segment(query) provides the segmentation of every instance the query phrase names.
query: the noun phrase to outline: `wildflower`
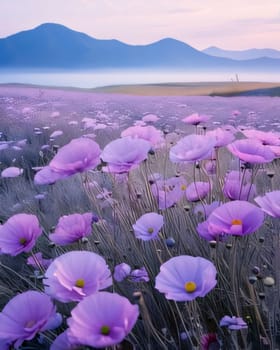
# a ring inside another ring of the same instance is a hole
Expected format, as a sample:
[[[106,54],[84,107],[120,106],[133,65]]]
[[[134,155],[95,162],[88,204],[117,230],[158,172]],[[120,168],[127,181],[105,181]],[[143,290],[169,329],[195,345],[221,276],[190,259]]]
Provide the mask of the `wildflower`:
[[[197,204],[194,209],[194,214],[198,215],[199,214],[203,215],[203,216],[206,220],[212,212],[214,210],[221,205],[221,203],[217,201],[215,201],[209,204]]]
[[[126,277],[128,277],[131,271],[131,267],[127,264],[126,263],[123,263],[116,265],[114,270],[114,274],[113,276],[116,281],[119,282],[123,281]]]
[[[162,227],[164,222],[163,220],[163,216],[159,214],[155,213],[146,213],[139,218],[133,226],[134,231],[136,238],[142,239],[142,240],[146,241],[157,238],[159,232]]]
[[[54,259],[44,259],[41,252],[37,252],[39,253],[34,254],[34,256],[32,256],[28,257],[27,262],[27,264],[32,266],[33,267],[37,269],[40,267],[42,267],[46,269],[50,265],[53,260]]]
[[[279,218],[280,216],[280,191],[270,191],[272,192],[268,192],[263,196],[259,196],[254,199],[257,204],[261,207],[261,209],[269,215],[273,217],[275,217]]]
[[[215,146],[216,142],[215,138],[209,136],[195,135],[189,135],[179,140],[175,146],[171,147],[169,155],[171,161],[175,163],[179,163],[184,162],[191,163],[199,160],[206,159],[210,157]]]
[[[263,223],[264,219],[264,215],[260,208],[248,202],[236,200],[236,201],[229,202],[222,205],[213,211],[210,215],[208,219],[208,229],[210,233],[215,234],[219,234],[223,233],[228,234],[241,236],[252,233],[258,229]]]
[[[170,259],[168,261],[161,265],[160,272],[156,278],[155,288],[159,290],[160,292],[165,294],[166,299],[169,299],[177,301],[189,301],[199,297],[203,297],[214,288],[217,282],[216,277],[217,272],[215,266],[209,261],[201,257],[194,257],[185,255],[181,255]]]
[[[29,214],[20,213],[22,214],[17,214],[8,219],[0,228],[0,248],[1,252],[15,256],[23,252],[28,252],[32,249],[35,244],[37,238],[41,235],[42,231],[39,225],[39,222],[36,216]]]
[[[182,119],[183,122],[187,124],[191,124],[196,126],[197,125],[201,123],[203,123],[209,120],[210,118],[210,116],[208,115],[199,115],[198,113],[194,113]]]
[[[127,137],[129,136],[133,138],[137,138],[145,140],[151,143],[151,145],[157,148],[164,142],[163,133],[159,130],[154,127],[155,126],[148,126],[135,126],[129,127],[126,129],[121,133],[121,137]]]
[[[242,130],[242,133],[249,139],[254,139],[259,141],[264,145],[268,145],[275,146],[280,145],[280,136],[275,133],[271,132],[263,131],[252,129],[248,129],[246,130]]]
[[[247,172],[242,174],[238,171],[232,171],[227,174],[223,188],[223,192],[226,197],[232,200],[251,200],[256,194],[256,187],[252,182],[251,174],[247,171]]]
[[[235,138],[234,134],[230,131],[225,130],[221,128],[217,128],[217,129],[209,131],[205,134],[208,136],[213,137],[217,140],[216,141],[215,147],[221,147],[225,146],[233,141]]]
[[[129,137],[124,137],[113,141],[106,145],[101,155],[102,160],[107,163],[107,167],[103,167],[103,170],[114,173],[126,173],[135,168],[144,160],[148,158],[148,152],[151,148],[151,144],[147,141],[142,139],[136,139]]]
[[[99,255],[92,252],[84,251],[72,251],[59,256],[54,260],[46,271],[44,283],[45,287],[45,292],[53,298],[62,302],[76,301],[80,301],[86,296],[97,292],[98,290],[106,288],[112,285],[112,280],[110,271],[104,259]]]
[[[156,198],[158,202],[159,209],[165,209],[170,207],[176,203],[184,196],[187,185],[185,180],[181,177],[174,177],[164,180],[159,179],[154,182],[151,187],[151,191]]]
[[[71,312],[72,317],[67,320],[68,326],[69,324],[68,336],[71,342],[77,343],[90,346],[97,348],[103,348],[120,343],[130,332],[136,323],[139,313],[138,305],[132,305],[129,300],[115,293],[99,292],[82,300]]]
[[[59,245],[66,245],[74,242],[78,240],[91,234],[92,228],[91,224],[93,219],[93,214],[89,212],[90,213],[78,214],[73,214],[66,216],[61,217],[55,229],[54,233],[50,234],[49,237],[53,242]]]
[[[4,178],[13,178],[18,176],[22,174],[23,173],[23,169],[16,167],[9,167],[5,169],[1,172],[1,177]]]
[[[18,349],[24,341],[33,339],[38,332],[40,332],[58,327],[61,320],[61,317],[56,313],[56,309],[52,302],[50,297],[43,293],[35,291],[28,291],[17,295],[8,302],[0,314],[0,340],[5,339],[13,343],[15,348]]]
[[[148,282],[150,280],[148,274],[147,269],[146,271],[145,267],[141,267],[140,269],[136,269],[131,272],[129,276],[130,281],[135,282]]]
[[[157,115],[153,114],[148,114],[142,117],[142,121],[147,122],[155,122],[159,120],[160,119]]]
[[[70,342],[70,340],[68,338],[68,329],[62,333],[58,336],[56,338],[52,344],[50,348],[50,350],[79,350],[80,348],[81,347],[77,344]]]
[[[271,162],[275,157],[273,151],[269,148],[265,146],[260,142],[254,139],[244,139],[235,141],[227,146],[228,150],[233,154],[240,159],[245,162],[258,164]]]
[[[188,201],[193,202],[199,201],[203,199],[207,196],[209,192],[211,187],[209,182],[194,182],[190,184],[189,184],[186,190],[186,197]]]
[[[246,328],[248,328],[247,324],[242,318],[233,316],[232,317],[228,316],[224,316],[220,321],[220,326],[225,326],[229,328],[227,329],[234,330],[238,330]]]

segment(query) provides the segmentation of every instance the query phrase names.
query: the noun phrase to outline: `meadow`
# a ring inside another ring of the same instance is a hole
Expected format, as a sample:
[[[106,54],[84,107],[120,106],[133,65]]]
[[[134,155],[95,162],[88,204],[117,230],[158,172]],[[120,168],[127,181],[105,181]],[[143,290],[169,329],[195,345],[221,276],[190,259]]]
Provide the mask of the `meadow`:
[[[18,349],[25,350],[34,349],[69,350],[102,348],[109,349],[198,349],[202,350],[225,349],[277,349],[280,345],[280,287],[279,283],[280,245],[279,239],[280,195],[280,99],[275,97],[145,96],[99,93],[31,87],[0,86],[0,93],[0,290],[0,350]]]

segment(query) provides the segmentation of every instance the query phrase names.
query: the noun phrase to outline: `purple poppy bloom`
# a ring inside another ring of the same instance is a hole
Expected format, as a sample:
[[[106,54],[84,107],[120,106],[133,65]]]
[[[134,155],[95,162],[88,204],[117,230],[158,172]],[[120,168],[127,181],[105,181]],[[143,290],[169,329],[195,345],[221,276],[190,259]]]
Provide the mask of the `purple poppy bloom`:
[[[217,129],[209,131],[205,134],[208,136],[213,137],[217,140],[216,141],[215,147],[222,147],[227,145],[232,142],[235,138],[235,137],[232,132],[225,130],[221,128],[217,128]]]
[[[189,301],[199,297],[203,297],[214,288],[217,282],[216,277],[217,272],[215,266],[209,261],[201,257],[195,257],[184,255],[169,259],[168,261],[161,265],[160,272],[156,278],[155,288],[159,290],[160,292],[165,294],[166,299],[178,301]]]
[[[278,134],[271,132],[262,131],[253,129],[248,129],[246,130],[242,130],[242,132],[246,137],[250,139],[254,139],[259,141],[264,145],[273,145],[275,146],[280,145],[280,139],[279,134]]]
[[[233,330],[237,330],[244,329],[248,328],[247,324],[242,318],[233,316],[232,317],[228,316],[224,316],[220,321],[220,326],[225,326],[229,328],[227,329]]]
[[[194,209],[194,213],[203,215],[203,216],[206,220],[212,212],[214,210],[218,207],[219,207],[221,203],[217,201],[215,201],[209,204],[197,204]]]
[[[54,260],[46,271],[44,283],[45,287],[45,292],[52,297],[62,302],[78,301],[82,300],[85,296],[95,293],[99,290],[106,288],[112,285],[112,280],[110,271],[104,259],[97,254],[87,251],[72,251],[59,256]]]
[[[3,350],[10,350],[11,343],[12,342],[4,339],[2,339],[0,338],[0,349]]]
[[[182,119],[183,122],[189,124],[195,125],[195,126],[201,123],[208,121],[210,118],[210,116],[208,115],[199,115],[198,113],[194,113]]]
[[[216,209],[212,212],[207,220],[208,222],[208,228],[209,232],[215,235],[223,233],[232,235],[236,235],[241,236],[255,232],[263,223],[264,219],[264,214],[261,209],[254,205],[246,201],[235,200],[237,201],[228,202],[222,205]]]
[[[188,201],[193,202],[199,201],[203,199],[207,196],[209,192],[211,187],[209,182],[194,182],[187,186],[186,191],[186,197]]]
[[[184,195],[185,191],[187,187],[186,180],[181,177],[174,177],[164,180],[158,180],[153,183],[151,187],[151,191],[156,198],[158,202],[159,209],[165,209],[170,207],[179,201]]]
[[[158,236],[158,234],[164,223],[163,216],[159,214],[151,212],[152,213],[147,213],[141,216],[136,222],[133,226],[134,231],[136,238],[142,239],[142,240],[146,241],[154,239]]]
[[[146,115],[142,117],[142,121],[147,122],[155,122],[159,120],[160,119],[157,115],[153,114],[146,114]]]
[[[57,130],[53,132],[50,136],[50,138],[57,138],[59,136],[63,135],[63,131],[61,130]]]
[[[150,280],[148,274],[148,273],[145,267],[141,267],[140,269],[136,269],[131,272],[129,278],[131,281],[132,282],[148,282]]]
[[[79,139],[74,139],[69,143],[58,150],[58,152],[52,160],[49,165],[52,170],[59,173],[66,174],[69,176],[78,172],[83,172],[87,170],[95,168],[100,162],[100,155],[101,151],[99,145],[94,141],[88,138],[77,138]]]
[[[131,271],[131,267],[127,264],[126,263],[123,263],[116,265],[114,269],[114,273],[113,276],[116,281],[119,282],[123,281],[124,279],[128,277]]]
[[[9,167],[5,169],[1,172],[1,177],[4,178],[13,178],[18,176],[22,174],[23,173],[23,169],[16,167]]]
[[[34,178],[34,182],[36,185],[40,185],[53,184],[57,181],[68,177],[69,175],[66,173],[59,173],[55,171],[49,166],[45,166],[36,173]]]
[[[268,147],[264,146],[261,142],[254,139],[244,139],[235,141],[227,146],[228,150],[233,154],[240,159],[245,162],[258,164],[271,162],[275,157],[273,151]]]
[[[73,214],[66,216],[60,218],[58,223],[53,234],[49,234],[49,238],[55,243],[59,245],[66,245],[74,242],[78,240],[91,234],[92,228],[91,224],[93,219],[93,214],[89,212],[90,213],[78,214]]]
[[[133,127],[129,127],[126,129],[121,133],[121,137],[129,137],[142,139],[152,143],[150,144],[156,148],[160,147],[164,142],[163,133],[159,130],[157,129],[153,126],[131,126]]]
[[[169,157],[171,161],[175,163],[179,163],[183,162],[190,163],[200,160],[210,158],[217,140],[214,137],[198,135],[189,135],[179,140],[177,144],[170,149]]]
[[[252,179],[251,174],[247,171],[243,174],[238,171],[232,171],[227,174],[224,185],[223,190],[224,196],[232,200],[251,200],[256,194],[256,186],[252,183]]]
[[[30,265],[36,269],[42,267],[45,269],[47,269],[53,260],[54,259],[44,259],[41,252],[37,252],[39,253],[34,254],[34,256],[32,256],[28,257],[27,262],[28,265]]]
[[[254,199],[257,204],[261,207],[261,209],[269,215],[273,217],[275,217],[279,218],[280,216],[280,191],[273,191],[267,193],[263,196],[259,196]]]
[[[0,228],[0,248],[1,252],[15,256],[23,252],[28,252],[32,249],[35,244],[37,238],[41,235],[42,231],[39,225],[39,222],[36,216],[29,214],[20,213],[22,214],[17,214],[8,219]]]
[[[120,343],[130,332],[136,323],[139,313],[138,305],[132,305],[129,300],[115,293],[100,292],[87,297],[81,301],[71,312],[72,317],[67,320],[69,326],[68,335],[70,341],[85,345],[88,345],[97,348],[103,348]]]
[[[113,141],[106,145],[100,157],[105,162],[107,162],[107,167],[103,168],[104,171],[115,173],[124,173],[128,172],[132,169],[136,168],[143,160],[147,159],[148,155],[148,151],[150,150],[151,146],[150,142],[142,139],[137,139],[129,137],[124,137]]]
[[[37,333],[57,327],[60,325],[61,319],[56,313],[56,309],[49,296],[43,293],[35,291],[28,291],[17,295],[8,302],[0,314],[0,339],[1,339],[13,342],[15,348],[18,349],[24,341],[33,339]]]
[[[68,329],[62,333],[55,339],[50,348],[50,350],[77,350],[81,349],[80,345],[70,342],[69,338],[68,337]]]

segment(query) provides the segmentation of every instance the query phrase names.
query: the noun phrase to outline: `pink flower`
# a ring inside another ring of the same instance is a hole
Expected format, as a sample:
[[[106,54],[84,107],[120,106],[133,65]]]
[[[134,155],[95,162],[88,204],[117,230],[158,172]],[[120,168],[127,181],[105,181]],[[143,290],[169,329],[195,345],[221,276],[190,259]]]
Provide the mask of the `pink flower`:
[[[186,193],[186,197],[188,201],[193,202],[199,201],[204,199],[208,194],[210,190],[210,183],[208,182],[201,182],[197,181],[199,182],[194,182],[187,186]]]
[[[36,216],[29,214],[20,213],[22,214],[17,214],[8,219],[6,223],[0,227],[0,252],[8,254],[15,256],[23,252],[28,252],[32,249],[35,244],[37,238],[41,235],[42,231],[39,225],[39,222]]]
[[[197,125],[204,122],[208,121],[210,118],[210,116],[206,115],[200,115],[197,113],[195,113],[188,116],[181,120],[183,121],[183,122],[188,124]]]
[[[49,235],[49,238],[55,243],[59,245],[66,245],[74,242],[78,240],[91,234],[92,230],[92,226],[93,214],[91,213],[86,213],[82,214],[73,214],[66,216],[61,217],[55,229],[54,233]]]
[[[133,138],[137,138],[145,140],[149,142],[150,142],[150,144],[156,148],[160,147],[164,142],[163,133],[159,130],[157,129],[153,126],[133,126],[126,129],[121,133],[121,137],[127,137],[129,136]]]
[[[97,292],[98,290],[106,288],[112,285],[111,273],[104,259],[97,254],[87,251],[71,251],[58,257],[54,260],[46,271],[44,283],[45,287],[45,292],[52,297],[62,302],[76,301],[80,301],[86,296]]]
[[[158,236],[158,234],[164,223],[163,216],[159,214],[150,212],[152,213],[147,213],[141,216],[136,222],[133,226],[134,231],[136,238],[142,239],[142,240],[146,241],[154,239]]]

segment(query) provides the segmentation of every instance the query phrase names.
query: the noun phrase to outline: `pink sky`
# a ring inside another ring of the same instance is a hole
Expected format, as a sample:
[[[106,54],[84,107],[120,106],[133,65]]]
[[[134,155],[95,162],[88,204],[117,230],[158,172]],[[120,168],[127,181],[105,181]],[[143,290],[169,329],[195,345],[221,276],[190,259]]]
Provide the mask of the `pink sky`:
[[[59,23],[99,39],[108,39],[114,38],[130,44],[145,44],[153,42],[165,37],[171,37],[185,42],[198,49],[203,49],[209,46],[216,46],[227,49],[268,48],[280,49],[280,0],[260,0],[0,0],[0,37],[2,38],[20,31],[29,29],[46,22]]]

